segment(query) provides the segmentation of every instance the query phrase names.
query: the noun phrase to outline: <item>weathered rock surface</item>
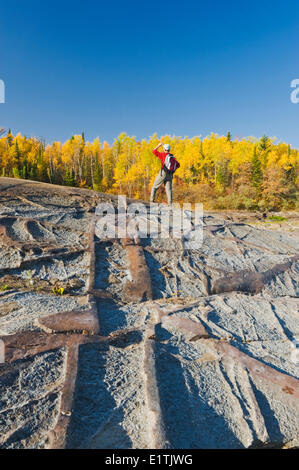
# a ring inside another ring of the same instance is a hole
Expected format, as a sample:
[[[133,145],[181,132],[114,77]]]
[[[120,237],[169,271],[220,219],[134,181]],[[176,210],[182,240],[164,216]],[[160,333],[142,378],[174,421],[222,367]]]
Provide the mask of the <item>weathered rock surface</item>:
[[[61,187],[0,177],[0,344],[5,345],[5,362],[0,365],[0,448],[209,448],[298,447],[299,360],[296,347],[299,342],[298,309],[299,277],[299,215],[289,214],[286,223],[268,224],[254,214],[222,213],[206,213],[203,220],[203,245],[195,250],[186,250],[181,239],[142,238],[102,240],[95,235],[96,207],[101,200],[116,203],[116,198],[87,190]]]

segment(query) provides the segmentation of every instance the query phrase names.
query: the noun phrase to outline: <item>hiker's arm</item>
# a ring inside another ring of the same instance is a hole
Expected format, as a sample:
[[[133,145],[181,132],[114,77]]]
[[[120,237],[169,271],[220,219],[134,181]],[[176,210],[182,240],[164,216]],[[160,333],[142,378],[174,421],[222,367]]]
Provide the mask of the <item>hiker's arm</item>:
[[[153,154],[159,158],[161,159],[161,154],[162,153],[158,152],[158,148],[162,146],[164,144],[160,143],[159,142],[158,146],[153,149]]]

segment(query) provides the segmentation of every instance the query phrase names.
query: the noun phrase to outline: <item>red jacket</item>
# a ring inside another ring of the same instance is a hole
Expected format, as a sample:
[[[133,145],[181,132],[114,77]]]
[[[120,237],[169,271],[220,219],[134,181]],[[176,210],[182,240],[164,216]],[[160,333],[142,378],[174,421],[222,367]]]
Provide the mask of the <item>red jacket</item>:
[[[161,161],[162,165],[161,164],[161,168],[163,168],[164,164],[166,158],[169,153],[170,152],[160,152],[156,149],[154,149],[153,152],[154,155],[158,157]],[[180,166],[179,162],[177,162],[177,168],[181,167]]]

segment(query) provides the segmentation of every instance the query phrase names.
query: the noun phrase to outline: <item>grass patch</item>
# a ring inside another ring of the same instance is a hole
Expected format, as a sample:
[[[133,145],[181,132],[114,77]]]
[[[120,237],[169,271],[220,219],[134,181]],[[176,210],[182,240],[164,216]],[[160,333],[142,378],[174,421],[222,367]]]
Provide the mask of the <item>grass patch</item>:
[[[8,290],[11,288],[9,286],[5,284],[5,285],[0,286],[0,291],[4,291],[3,292]]]
[[[273,221],[274,222],[280,222],[285,221],[288,219],[286,218],[281,216],[277,216],[273,215],[274,216],[270,216],[266,219]]]

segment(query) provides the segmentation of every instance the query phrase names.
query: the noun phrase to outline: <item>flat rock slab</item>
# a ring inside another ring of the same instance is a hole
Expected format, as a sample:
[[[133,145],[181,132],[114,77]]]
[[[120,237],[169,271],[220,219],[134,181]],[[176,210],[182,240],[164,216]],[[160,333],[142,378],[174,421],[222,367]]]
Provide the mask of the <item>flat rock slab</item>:
[[[97,314],[97,312],[93,310],[88,311],[80,312],[65,312],[37,319],[36,324],[45,331],[50,333],[55,332],[69,332],[80,331],[86,332],[92,334],[98,334],[100,329]]]

